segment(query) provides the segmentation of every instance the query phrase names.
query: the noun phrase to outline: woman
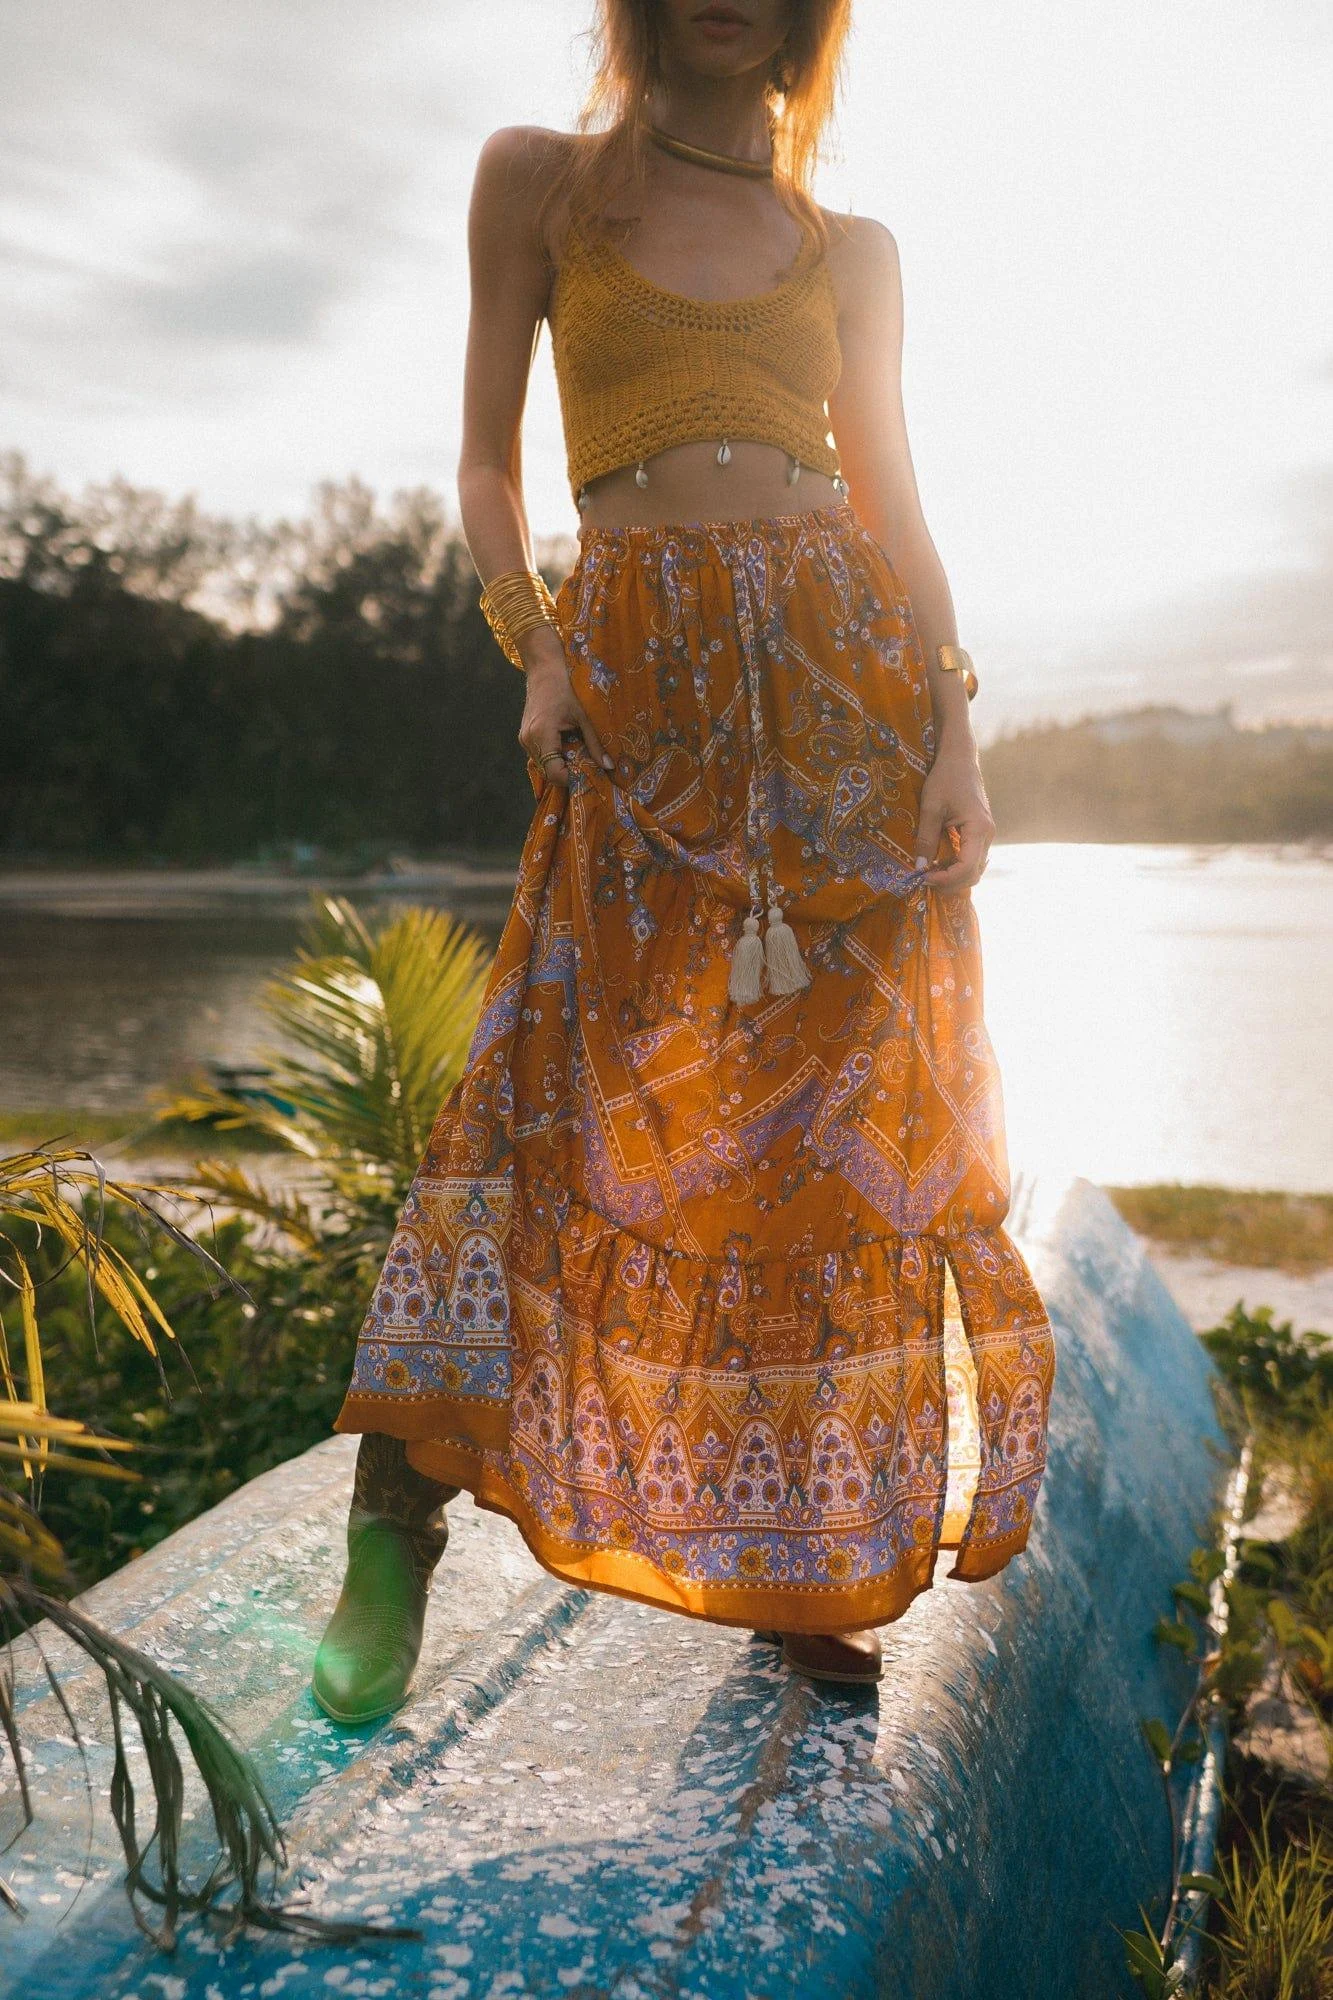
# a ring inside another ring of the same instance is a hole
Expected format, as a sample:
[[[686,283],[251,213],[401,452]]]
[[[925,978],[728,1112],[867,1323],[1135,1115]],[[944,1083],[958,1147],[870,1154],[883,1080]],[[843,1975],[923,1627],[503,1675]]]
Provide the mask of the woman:
[[[851,0],[600,0],[601,68],[576,135],[504,129],[483,146],[470,211],[472,298],[459,485],[464,527],[495,633],[528,680],[520,733],[538,803],[465,1075],[441,1111],[365,1322],[337,1430],[361,1432],[344,1588],[314,1665],[316,1697],[338,1719],[362,1721],[402,1701],[418,1656],[427,1590],[448,1532],[444,1504],[461,1488],[514,1519],[537,1558],[558,1576],[776,1638],[792,1668],[853,1685],[880,1677],[878,1632],[930,1584],[938,1547],[957,1549],[951,1577],[985,1579],[1024,1547],[1042,1474],[1055,1357],[1043,1302],[1002,1224],[1009,1200],[999,1082],[981,1014],[981,963],[971,899],[993,832],[968,714],[974,682],[916,491],[900,400],[901,300],[895,240],[878,222],[819,209],[804,190],[833,101]],[[555,601],[532,568],[517,444],[533,342],[549,318],[581,550]],[[981,1471],[963,1530],[943,1540],[948,1415],[941,1338],[950,1271],[977,1375]]]

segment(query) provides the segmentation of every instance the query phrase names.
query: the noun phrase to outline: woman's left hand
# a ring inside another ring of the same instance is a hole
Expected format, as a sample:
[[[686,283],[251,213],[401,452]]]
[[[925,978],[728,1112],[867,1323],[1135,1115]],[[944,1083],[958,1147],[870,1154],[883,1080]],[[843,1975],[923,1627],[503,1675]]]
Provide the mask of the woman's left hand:
[[[950,752],[943,747],[928,772],[922,787],[915,856],[916,869],[924,871],[925,885],[943,893],[957,893],[974,886],[985,869],[995,826],[974,750]],[[950,828],[955,855],[949,862],[937,863],[935,859],[946,827]]]

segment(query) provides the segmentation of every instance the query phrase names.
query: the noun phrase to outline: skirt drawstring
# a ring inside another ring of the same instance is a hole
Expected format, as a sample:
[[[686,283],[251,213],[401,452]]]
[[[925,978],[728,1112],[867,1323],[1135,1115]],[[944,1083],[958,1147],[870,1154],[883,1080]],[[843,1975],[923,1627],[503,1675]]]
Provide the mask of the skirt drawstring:
[[[751,754],[747,785],[746,818],[747,861],[751,906],[732,952],[728,990],[731,1001],[742,1006],[761,1000],[766,982],[768,993],[781,997],[806,989],[812,978],[801,954],[796,936],[783,916],[782,891],[773,871],[771,832],[763,790],[762,767],[765,760],[765,739],[754,647],[754,622],[750,612],[748,577],[742,564],[733,568],[741,657],[750,717]],[[766,937],[761,941],[759,933],[762,912],[761,871],[768,884]]]

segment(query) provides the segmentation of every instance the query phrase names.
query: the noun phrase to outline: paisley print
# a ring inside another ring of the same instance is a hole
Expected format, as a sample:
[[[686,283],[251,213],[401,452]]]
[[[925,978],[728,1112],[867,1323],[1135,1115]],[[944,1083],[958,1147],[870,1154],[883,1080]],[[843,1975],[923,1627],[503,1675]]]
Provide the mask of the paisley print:
[[[970,895],[927,891],[912,861],[919,795],[936,746],[928,679],[909,603],[889,557],[845,500],[776,518],[582,530],[579,557],[555,599],[574,687],[616,763],[609,774],[574,744],[567,790],[529,771],[537,804],[465,1074],[440,1111],[369,1307],[336,1430],[396,1436],[412,1468],[512,1517],[538,1559],[562,1578],[723,1622],[825,1632],[890,1622],[931,1582],[939,1548],[955,1551],[949,1577],[990,1577],[1025,1547],[1044,1470],[1055,1357],[1049,1320],[1025,1261],[1003,1227],[1010,1196],[999,1076],[983,1019],[980,943]],[[728,998],[729,959],[747,910],[778,897],[812,976],[806,989],[740,1006]]]

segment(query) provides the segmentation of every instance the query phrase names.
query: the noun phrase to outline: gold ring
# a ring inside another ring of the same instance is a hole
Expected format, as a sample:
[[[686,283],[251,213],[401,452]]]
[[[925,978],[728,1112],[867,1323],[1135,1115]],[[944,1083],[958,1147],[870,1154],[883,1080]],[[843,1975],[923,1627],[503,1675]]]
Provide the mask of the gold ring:
[[[560,759],[563,755],[563,751],[555,750],[543,754],[538,760],[539,764],[543,765],[553,758]]]

